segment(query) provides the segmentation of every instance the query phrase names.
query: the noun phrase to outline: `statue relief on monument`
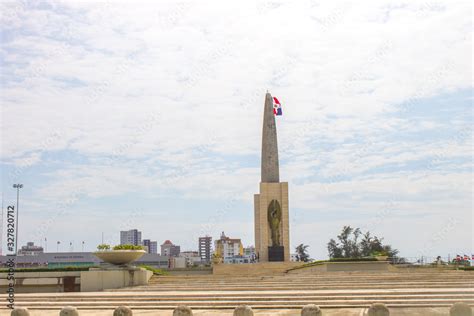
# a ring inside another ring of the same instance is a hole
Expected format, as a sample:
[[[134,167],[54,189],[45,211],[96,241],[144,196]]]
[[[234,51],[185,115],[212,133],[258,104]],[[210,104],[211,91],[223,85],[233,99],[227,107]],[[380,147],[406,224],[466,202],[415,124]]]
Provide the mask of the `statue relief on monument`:
[[[268,220],[271,233],[272,246],[280,246],[280,226],[282,214],[281,208],[279,202],[276,200],[272,200],[269,205],[268,208]]]

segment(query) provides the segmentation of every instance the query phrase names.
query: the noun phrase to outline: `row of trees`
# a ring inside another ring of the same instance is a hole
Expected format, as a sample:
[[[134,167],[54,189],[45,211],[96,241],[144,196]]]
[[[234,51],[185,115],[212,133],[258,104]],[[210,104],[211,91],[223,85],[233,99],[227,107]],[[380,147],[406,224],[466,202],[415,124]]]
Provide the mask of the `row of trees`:
[[[350,226],[344,226],[340,234],[337,236],[337,240],[331,238],[327,245],[328,253],[330,258],[357,258],[380,255],[383,256],[394,257],[398,254],[398,250],[392,248],[392,246],[383,244],[383,239],[376,236],[371,236],[370,232],[363,233],[359,228],[353,228]]]
[[[336,239],[331,239],[327,245],[328,253],[330,258],[358,258],[374,256],[387,256],[393,258],[398,254],[398,250],[392,248],[392,245],[383,245],[383,239],[376,236],[372,236],[370,232],[363,233],[359,228],[353,228],[350,226],[344,226],[341,232]],[[311,261],[308,252],[308,245],[301,244],[296,247],[296,260],[306,262]]]

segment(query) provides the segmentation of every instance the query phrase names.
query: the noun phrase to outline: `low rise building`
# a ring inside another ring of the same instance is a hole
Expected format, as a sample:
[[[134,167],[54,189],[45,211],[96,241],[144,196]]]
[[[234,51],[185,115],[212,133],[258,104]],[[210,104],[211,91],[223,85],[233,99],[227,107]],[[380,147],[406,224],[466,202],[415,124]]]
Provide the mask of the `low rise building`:
[[[256,253],[255,251],[255,247],[253,246],[248,246],[250,247],[245,247],[244,250],[244,256],[253,257],[254,257]]]
[[[34,245],[34,242],[27,242],[27,244],[26,246],[22,246],[18,253],[19,256],[35,256],[43,253],[44,252],[43,247]]]
[[[243,257],[244,253],[243,252],[243,247],[241,239],[231,238],[227,237],[223,231],[221,237],[215,241],[215,255],[220,258],[221,258],[222,262],[227,263],[233,263],[231,258],[239,257]]]
[[[178,245],[174,245],[170,240],[166,240],[161,246],[161,255],[163,256],[178,257],[180,253],[180,246]]]
[[[186,258],[184,257],[171,257],[170,260],[170,268],[173,269],[182,269],[187,267],[186,260]]]
[[[201,258],[198,251],[185,251],[180,253],[180,257],[184,257],[186,260],[186,266],[188,267],[192,267],[198,265],[200,265],[204,263]]]
[[[238,256],[228,257],[224,258],[223,263],[230,264],[239,264],[250,263],[254,262],[251,257],[236,255]]]

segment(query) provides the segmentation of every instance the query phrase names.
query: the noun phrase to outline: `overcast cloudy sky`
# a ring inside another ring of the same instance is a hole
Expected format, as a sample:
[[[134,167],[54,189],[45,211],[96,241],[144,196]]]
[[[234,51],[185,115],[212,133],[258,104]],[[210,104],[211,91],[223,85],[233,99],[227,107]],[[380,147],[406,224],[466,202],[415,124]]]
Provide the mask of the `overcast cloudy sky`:
[[[185,250],[197,249],[197,236],[207,234],[217,238],[222,230],[230,237],[242,238],[245,245],[253,245],[253,194],[258,191],[264,94],[267,89],[282,102],[284,115],[277,120],[282,181],[289,181],[291,247],[301,243],[309,244],[312,258],[327,258],[326,243],[345,225],[357,226],[383,237],[405,256],[470,254],[473,242],[472,191],[472,1],[263,1],[147,1],[143,2],[37,1],[1,1],[1,29],[2,186],[6,204],[16,201],[12,183],[23,183],[20,206],[20,245],[30,240],[42,245],[46,236],[49,251],[55,251],[58,239],[64,252],[73,241],[75,250],[81,250],[81,240],[90,251],[101,241],[102,231],[107,242],[118,243],[120,230],[134,228],[142,229],[144,237],[161,242],[168,238]]]

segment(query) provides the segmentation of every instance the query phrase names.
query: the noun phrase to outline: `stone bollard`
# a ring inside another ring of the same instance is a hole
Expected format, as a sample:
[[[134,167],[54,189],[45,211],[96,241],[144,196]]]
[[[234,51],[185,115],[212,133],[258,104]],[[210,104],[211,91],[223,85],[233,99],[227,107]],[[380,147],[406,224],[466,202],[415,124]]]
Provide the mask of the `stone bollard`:
[[[472,311],[471,307],[467,304],[462,302],[457,302],[452,305],[450,309],[450,316],[472,316]]]
[[[301,311],[301,316],[321,316],[322,314],[322,312],[318,305],[313,304],[309,304],[309,305],[304,306]]]
[[[190,308],[186,306],[178,306],[173,312],[173,316],[192,316],[193,314],[191,308]]]
[[[30,314],[28,309],[24,307],[17,307],[12,310],[10,315],[13,316],[29,316]]]
[[[239,305],[241,306],[237,306],[234,311],[233,316],[252,316],[254,315],[253,311],[251,307],[246,305]]]
[[[132,311],[129,307],[125,306],[118,306],[114,311],[113,316],[131,316],[133,315]]]
[[[368,310],[367,316],[389,316],[390,314],[389,309],[382,303],[375,303],[371,305],[371,306]]]
[[[79,316],[79,314],[78,310],[74,307],[70,306],[67,306],[63,308],[62,309],[60,312],[60,316]]]

